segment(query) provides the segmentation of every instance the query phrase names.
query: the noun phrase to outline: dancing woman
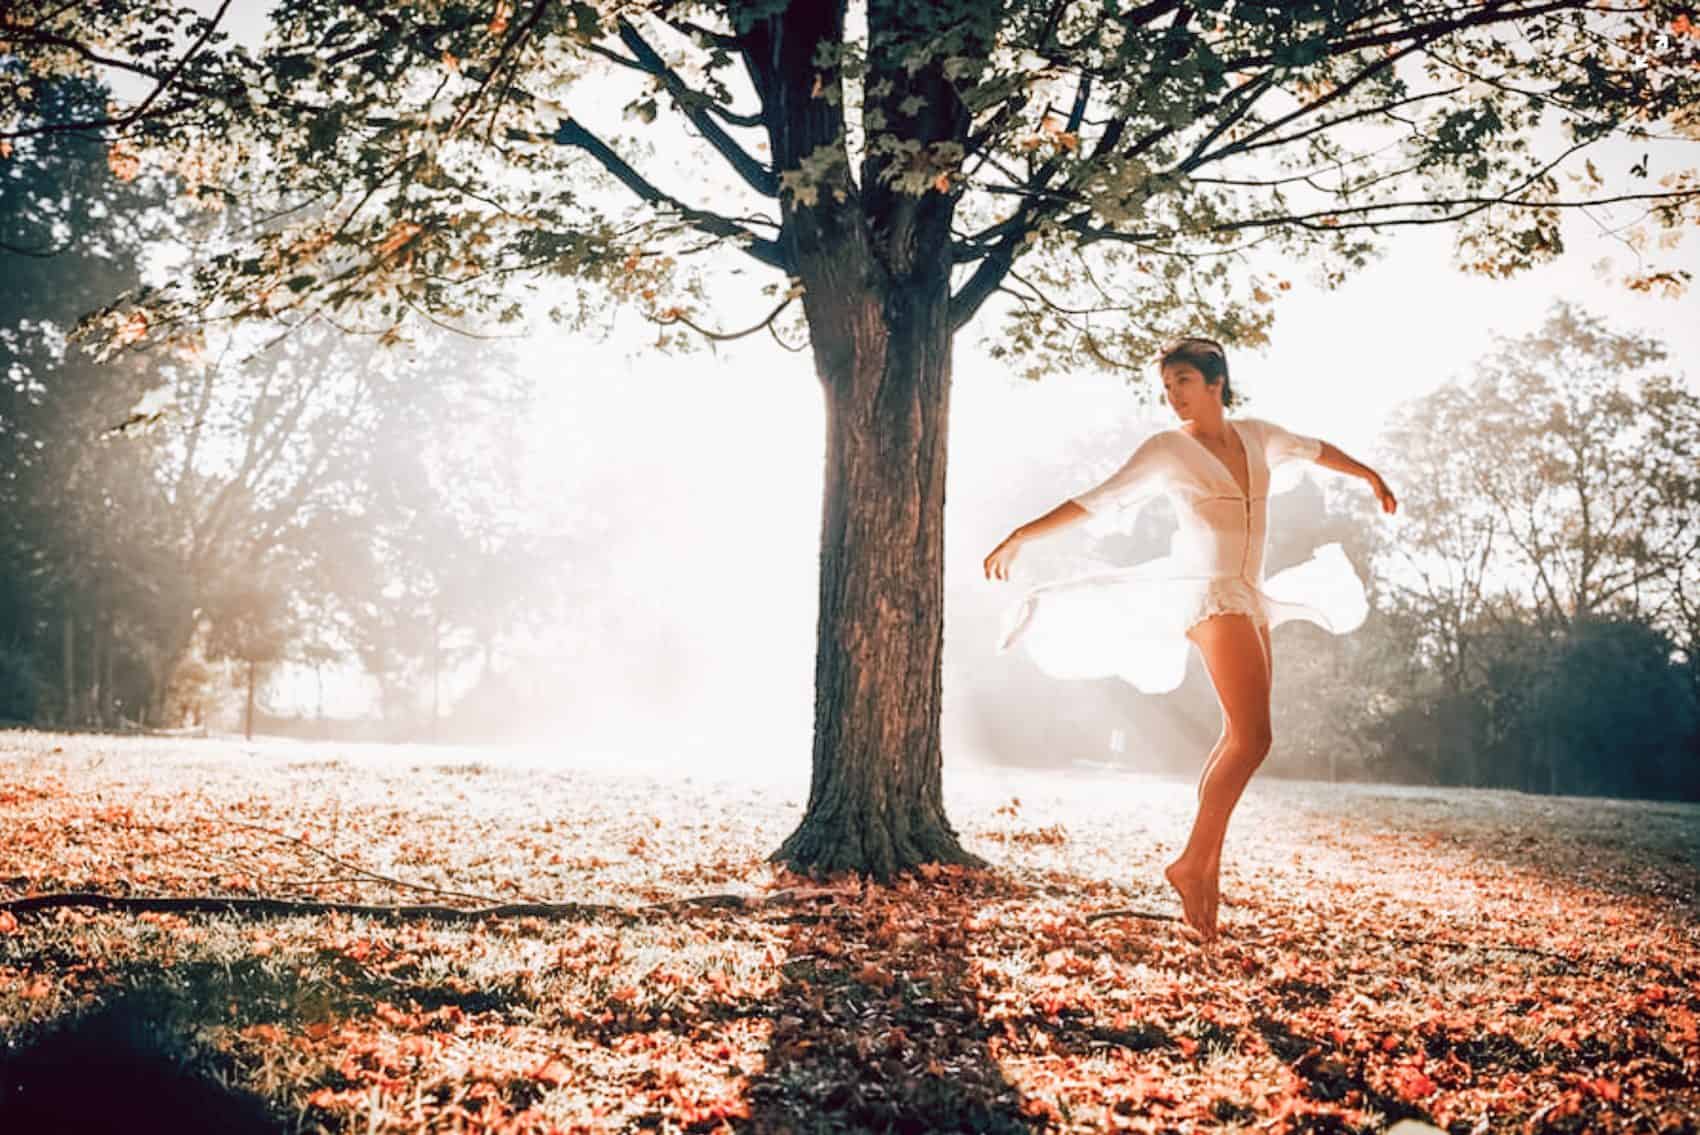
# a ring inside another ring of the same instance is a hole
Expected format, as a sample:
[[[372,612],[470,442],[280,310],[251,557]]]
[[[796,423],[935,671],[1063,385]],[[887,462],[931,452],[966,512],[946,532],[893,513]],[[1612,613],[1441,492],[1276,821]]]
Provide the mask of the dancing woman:
[[[1230,815],[1271,746],[1271,626],[1300,618],[1339,634],[1357,628],[1367,613],[1362,585],[1337,543],[1318,550],[1308,562],[1263,579],[1270,469],[1285,463],[1307,461],[1365,479],[1387,514],[1395,512],[1396,498],[1378,473],[1325,442],[1291,433],[1270,422],[1224,415],[1234,402],[1224,349],[1214,340],[1192,337],[1166,343],[1157,359],[1167,401],[1183,424],[1147,438],[1121,468],[1100,484],[1015,530],[986,556],[986,578],[1005,581],[1022,545],[1111,509],[1127,510],[1160,493],[1172,499],[1179,524],[1169,556],[1130,567],[1034,587],[1013,611],[999,650],[1021,643],[1043,670],[1059,677],[1121,676],[1148,693],[1173,689],[1183,679],[1188,642],[1201,653],[1221,706],[1224,726],[1199,780],[1197,813],[1186,848],[1164,871],[1182,901],[1185,921],[1206,941],[1216,936],[1220,857]]]

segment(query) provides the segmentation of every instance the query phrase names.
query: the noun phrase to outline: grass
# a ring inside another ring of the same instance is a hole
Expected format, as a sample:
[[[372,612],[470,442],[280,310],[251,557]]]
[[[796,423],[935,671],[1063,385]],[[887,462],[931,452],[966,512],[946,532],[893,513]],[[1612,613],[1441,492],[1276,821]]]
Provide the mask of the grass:
[[[1178,913],[1158,874],[1186,834],[1192,787],[1177,780],[947,768],[949,814],[994,871],[937,870],[888,888],[787,878],[764,861],[800,815],[807,774],[742,778],[641,767],[510,765],[493,752],[0,734],[0,900],[53,890],[477,905],[530,898],[623,907],[574,919],[444,923],[328,915],[266,918],[59,909],[0,918],[0,1130],[170,1118],[169,1130],[268,1131],[1375,1131],[1406,1117],[1454,1131],[1696,1131],[1700,1053],[1700,807],[1270,781],[1255,783],[1229,833],[1224,941],[1202,950],[1161,917]],[[794,901],[696,909],[645,907],[704,894],[768,895],[778,889]]]

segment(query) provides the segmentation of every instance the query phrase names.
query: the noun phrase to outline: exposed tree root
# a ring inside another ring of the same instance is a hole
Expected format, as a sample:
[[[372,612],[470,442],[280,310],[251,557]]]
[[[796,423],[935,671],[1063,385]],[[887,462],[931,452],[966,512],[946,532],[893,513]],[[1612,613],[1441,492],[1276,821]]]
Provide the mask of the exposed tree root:
[[[58,892],[41,894],[0,902],[0,912],[26,915],[56,908],[75,907],[136,913],[153,912],[231,914],[259,917],[284,917],[335,913],[387,919],[463,922],[526,917],[557,921],[614,918],[633,923],[655,914],[674,914],[713,909],[752,910],[841,895],[841,890],[785,890],[762,896],[719,894],[693,896],[633,907],[588,903],[517,903],[468,908],[420,904],[372,904],[259,897],[178,896],[124,896],[87,892]]]
[[[1181,921],[1180,916],[1127,908],[1100,911],[1088,916],[1085,920],[1087,924],[1106,919],[1119,917],[1143,919],[1154,921],[1165,921],[1176,922]]]
[[[864,817],[848,822],[835,817],[827,819],[808,815],[769,858],[770,862],[815,879],[852,875],[888,884],[897,877],[931,864],[986,869],[992,864],[966,850],[940,814],[920,823],[896,825],[895,831]]]

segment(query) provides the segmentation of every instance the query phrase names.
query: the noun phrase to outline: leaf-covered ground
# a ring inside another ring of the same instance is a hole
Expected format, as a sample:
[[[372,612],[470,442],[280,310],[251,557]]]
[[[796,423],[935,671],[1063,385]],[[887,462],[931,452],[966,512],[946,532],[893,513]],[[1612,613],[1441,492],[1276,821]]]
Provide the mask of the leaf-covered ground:
[[[572,918],[453,923],[332,915],[268,917],[59,909],[0,915],[0,1130],[50,1130],[99,1117],[198,1116],[216,1131],[1374,1131],[1410,1117],[1453,1131],[1700,1131],[1700,807],[1469,792],[1257,781],[1228,834],[1223,940],[1206,949],[1183,937],[1159,873],[1190,820],[1192,785],[1153,777],[946,769],[948,808],[969,846],[996,865],[992,872],[941,870],[887,889],[784,877],[763,861],[799,816],[807,782],[646,768],[518,767],[492,754],[81,737],[0,732],[0,901],[49,891],[290,898],[471,907],[530,899],[603,905]],[[746,904],[682,905],[674,899],[742,895]]]

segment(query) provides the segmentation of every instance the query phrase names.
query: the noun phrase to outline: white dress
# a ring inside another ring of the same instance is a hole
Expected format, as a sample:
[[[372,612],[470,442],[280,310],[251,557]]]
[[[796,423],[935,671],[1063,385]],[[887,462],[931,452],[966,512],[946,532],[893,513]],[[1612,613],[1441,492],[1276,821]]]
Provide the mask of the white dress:
[[[1226,420],[1245,446],[1251,494],[1244,494],[1225,464],[1199,441],[1175,428],[1146,439],[1117,472],[1072,500],[1095,515],[1117,509],[1127,514],[1159,493],[1169,496],[1179,522],[1168,555],[1136,565],[1057,581],[1033,588],[1006,616],[999,653],[1021,643],[1040,669],[1058,678],[1120,677],[1148,694],[1176,689],[1184,677],[1189,643],[1185,633],[1198,621],[1219,613],[1243,613],[1270,627],[1301,618],[1339,635],[1357,628],[1368,614],[1363,585],[1337,542],[1320,547],[1309,560],[1264,579],[1267,505],[1272,468],[1316,459],[1322,443],[1256,418]]]

